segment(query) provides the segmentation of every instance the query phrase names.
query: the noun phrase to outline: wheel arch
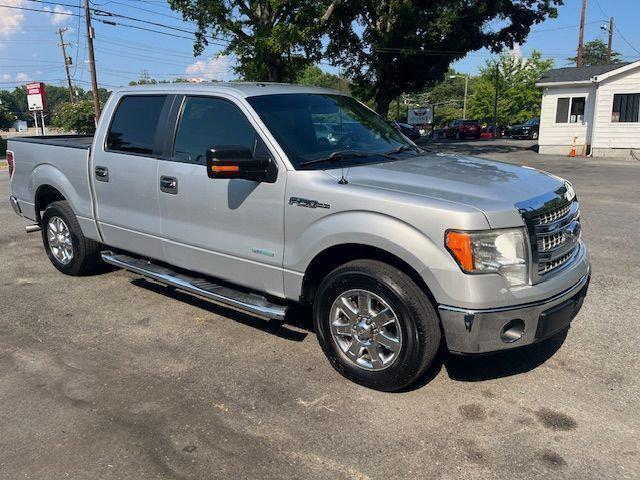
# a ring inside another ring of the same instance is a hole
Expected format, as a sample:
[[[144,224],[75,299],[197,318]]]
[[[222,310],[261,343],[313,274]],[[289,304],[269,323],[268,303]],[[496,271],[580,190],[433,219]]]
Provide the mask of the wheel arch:
[[[41,222],[41,215],[48,205],[56,201],[65,201],[66,197],[54,186],[47,184],[41,184],[36,190],[34,200],[34,204],[36,219],[39,225]]]
[[[400,257],[381,248],[365,244],[353,243],[344,243],[331,246],[318,253],[309,264],[304,274],[302,284],[301,299],[302,303],[308,304],[312,303],[317,289],[322,281],[330,272],[339,266],[354,260],[377,260],[392,266],[409,276],[424,293],[435,308],[437,308],[437,303],[427,283],[417,270]]]

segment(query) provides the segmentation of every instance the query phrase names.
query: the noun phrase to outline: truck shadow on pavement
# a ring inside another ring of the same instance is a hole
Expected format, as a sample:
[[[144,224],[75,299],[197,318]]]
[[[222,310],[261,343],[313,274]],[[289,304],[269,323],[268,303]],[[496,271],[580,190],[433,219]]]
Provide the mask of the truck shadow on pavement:
[[[402,391],[405,392],[419,389],[427,385],[445,369],[450,379],[463,382],[476,382],[517,375],[533,370],[543,364],[555,354],[565,341],[568,329],[542,342],[506,351],[488,354],[463,356],[450,354],[443,345],[430,369],[416,382]],[[291,305],[284,322],[266,320],[225,307],[164,285],[158,284],[143,278],[138,278],[131,281],[133,285],[190,305],[284,339],[296,342],[302,342],[310,333],[314,333],[311,310],[303,306]]]
[[[171,287],[155,283],[143,278],[138,278],[131,281],[132,285],[139,287],[178,301],[182,302],[209,312],[232,320],[247,326],[269,333],[280,338],[297,342],[303,341],[308,336],[308,329],[303,326],[296,323],[284,323],[264,319],[237,311],[190,294],[182,292]],[[290,326],[297,327],[306,331],[301,331],[296,329],[290,328]]]
[[[528,372],[542,365],[556,353],[565,341],[568,330],[564,330],[552,337],[539,343],[501,352],[478,355],[457,355],[451,354],[442,346],[433,364],[427,372],[413,384],[402,391],[405,392],[420,389],[432,381],[440,372],[444,368],[451,380],[463,382],[477,382],[512,376]]]

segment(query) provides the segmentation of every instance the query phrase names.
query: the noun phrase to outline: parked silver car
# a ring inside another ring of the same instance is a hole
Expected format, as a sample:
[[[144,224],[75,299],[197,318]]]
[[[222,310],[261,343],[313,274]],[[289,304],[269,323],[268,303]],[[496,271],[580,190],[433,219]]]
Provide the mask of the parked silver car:
[[[110,95],[94,136],[41,137],[10,139],[8,149],[12,187],[11,202],[16,212],[36,223],[26,229],[41,230],[45,249],[55,268],[71,276],[92,272],[101,260],[175,287],[260,316],[282,320],[292,302],[311,306],[317,338],[332,365],[344,376],[369,387],[389,391],[405,388],[425,373],[442,345],[452,352],[472,354],[502,350],[534,343],[567,328],[582,304],[591,274],[587,251],[580,239],[580,208],[572,186],[564,180],[537,170],[462,156],[427,153],[408,140],[367,107],[336,91],[291,85],[223,83],[217,84],[166,84],[124,88]]]

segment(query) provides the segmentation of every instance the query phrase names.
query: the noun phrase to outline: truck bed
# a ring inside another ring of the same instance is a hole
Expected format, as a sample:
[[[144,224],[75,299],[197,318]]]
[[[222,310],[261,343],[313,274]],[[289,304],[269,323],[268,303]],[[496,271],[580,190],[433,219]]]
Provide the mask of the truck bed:
[[[40,144],[82,149],[88,149],[91,147],[93,140],[93,135],[49,135],[45,136],[35,136],[11,137],[8,139],[12,142],[19,142]]]

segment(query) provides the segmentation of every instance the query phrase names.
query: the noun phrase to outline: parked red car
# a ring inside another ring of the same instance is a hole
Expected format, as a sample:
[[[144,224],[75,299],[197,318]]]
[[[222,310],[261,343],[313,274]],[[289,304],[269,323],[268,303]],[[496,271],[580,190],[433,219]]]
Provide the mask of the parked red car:
[[[444,133],[444,138],[454,138],[459,140],[461,139],[470,138],[479,139],[481,135],[481,126],[477,120],[454,120],[445,126]]]

